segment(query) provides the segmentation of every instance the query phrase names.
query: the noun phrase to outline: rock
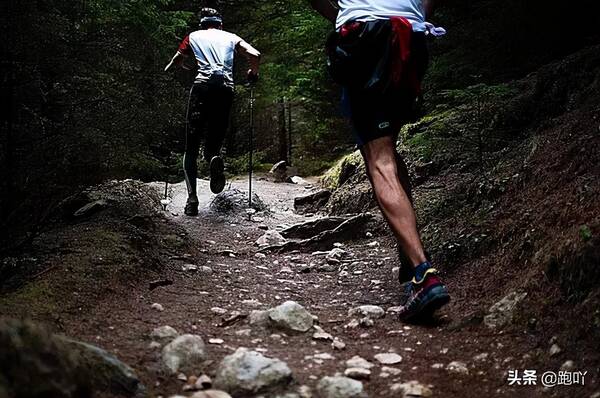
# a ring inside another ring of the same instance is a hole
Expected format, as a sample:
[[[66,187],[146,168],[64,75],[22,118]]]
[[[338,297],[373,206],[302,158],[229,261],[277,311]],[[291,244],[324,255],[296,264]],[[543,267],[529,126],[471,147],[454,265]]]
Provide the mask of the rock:
[[[256,310],[252,310],[250,313],[248,318],[249,320],[250,325],[260,327],[266,327],[269,325],[270,321],[269,315],[268,311]]]
[[[187,272],[193,272],[198,270],[198,269],[197,265],[193,264],[185,264],[183,265],[182,266],[182,271]]]
[[[318,340],[333,341],[333,336],[330,334],[326,332],[322,331],[318,331],[314,333],[312,337],[314,340]]]
[[[396,315],[402,312],[403,308],[404,307],[398,306],[392,306],[394,307],[390,307],[386,310],[386,314],[387,313],[391,315]]]
[[[206,390],[204,391],[200,391],[193,394],[190,398],[233,398],[229,394],[223,391],[215,390]]]
[[[210,210],[214,212],[228,214],[238,214],[241,216],[247,217],[248,200],[248,196],[247,192],[244,192],[237,189],[228,189],[215,196],[209,206]],[[252,208],[258,211],[263,211],[268,209],[268,207],[256,193],[253,193],[252,198]]]
[[[170,326],[163,326],[154,329],[150,335],[151,338],[163,344],[174,339],[180,335],[177,330]]]
[[[157,303],[153,303],[151,306],[151,308],[160,312],[164,311],[164,307],[161,304]]]
[[[371,371],[369,369],[361,368],[347,368],[344,372],[344,376],[354,379],[359,380],[367,380],[369,379],[371,375]]]
[[[428,397],[432,397],[433,393],[429,388],[421,384],[417,381],[410,381],[406,383],[401,383],[393,384],[390,389],[399,398],[413,398],[422,397],[426,398]]]
[[[562,348],[557,344],[553,344],[550,349],[549,352],[552,357],[559,355],[561,352],[562,354]]]
[[[210,309],[210,311],[216,314],[221,315],[225,315],[228,311],[225,309],[218,307],[214,307]]]
[[[7,319],[1,319],[0,324],[0,363],[2,363],[0,373],[0,396],[17,397],[50,397],[73,398],[88,397],[102,394],[128,397],[143,396],[145,389],[131,368],[100,348],[53,334],[43,327],[33,322]]]
[[[431,365],[431,368],[434,369],[443,369],[445,367],[443,363],[435,363]]]
[[[280,233],[274,230],[269,230],[255,242],[260,247],[266,247],[271,246],[282,245],[286,243],[287,241]]]
[[[346,348],[346,344],[340,339],[337,337],[333,338],[332,347],[335,350],[343,350]]]
[[[348,315],[349,317],[358,316],[366,317],[372,319],[378,319],[384,317],[385,313],[384,309],[378,306],[370,305],[364,305],[359,307],[353,308],[349,310]]]
[[[294,208],[296,212],[300,214],[309,213],[315,213],[322,209],[326,205],[328,201],[331,196],[331,191],[327,190],[321,190],[314,193],[307,195],[294,198]]]
[[[309,330],[313,327],[314,320],[312,315],[303,307],[294,301],[288,301],[268,311],[269,318],[274,326],[286,330],[298,332],[305,332]]]
[[[347,256],[348,256],[348,252],[339,248],[335,248],[330,251],[330,252],[326,254],[326,260],[329,262],[336,263],[336,264],[340,262],[340,260]]]
[[[181,371],[192,371],[199,370],[202,362],[205,358],[205,346],[201,337],[196,335],[186,334],[178,337],[162,349],[162,361],[163,365],[171,374],[175,374]]]
[[[208,275],[213,273],[213,271],[211,267],[207,266],[200,266],[198,270],[199,273],[207,274]]]
[[[224,340],[219,338],[213,338],[209,339],[209,344],[218,345],[222,345],[224,342]]]
[[[364,398],[368,396],[366,394],[363,390],[363,384],[359,381],[344,377],[325,377],[320,380],[317,386],[317,390],[320,397],[325,398]]]
[[[358,367],[359,368],[370,369],[375,366],[375,365],[370,362],[359,356],[355,356],[350,359],[346,361],[346,367],[349,368],[354,368]]]
[[[454,362],[450,362],[446,367],[446,370],[453,373],[463,374],[465,375],[469,374],[469,371],[465,363],[457,361],[452,361]]]
[[[97,200],[87,204],[79,209],[74,213],[74,217],[86,217],[91,215],[107,207],[108,203],[104,200]]]
[[[575,369],[575,365],[574,361],[570,360],[566,360],[561,366],[560,370],[565,371],[572,371]]]
[[[486,326],[492,329],[500,328],[511,322],[514,316],[514,313],[518,304],[527,296],[527,293],[512,292],[498,302],[491,306],[489,310],[489,314],[484,317],[484,322]]]
[[[265,357],[260,353],[243,348],[239,348],[236,352],[224,358],[217,370],[214,383],[215,387],[227,391],[235,396],[240,395],[248,395],[268,391],[278,387],[287,386],[293,378],[292,373],[286,363],[277,359],[272,359]]]
[[[278,162],[273,165],[269,172],[272,176],[275,182],[285,182],[287,179],[287,162],[284,160]]]
[[[401,370],[396,368],[385,366],[383,366],[380,371],[396,376],[400,374],[401,374]]]
[[[156,350],[161,348],[162,346],[162,344],[158,342],[154,341],[153,341],[149,344],[148,348],[152,350]]]
[[[395,353],[382,353],[374,356],[375,359],[380,363],[384,365],[394,365],[399,363],[402,361],[402,357],[399,355]]]
[[[207,375],[203,374],[196,380],[195,385],[196,388],[205,390],[211,388],[213,383],[211,378]]]
[[[479,362],[486,361],[489,356],[489,354],[487,353],[482,353],[475,355],[473,358],[474,361]]]
[[[282,236],[288,239],[307,239],[327,230],[332,230],[339,226],[342,223],[347,220],[347,218],[341,217],[324,217],[298,224],[296,224],[281,231]]]

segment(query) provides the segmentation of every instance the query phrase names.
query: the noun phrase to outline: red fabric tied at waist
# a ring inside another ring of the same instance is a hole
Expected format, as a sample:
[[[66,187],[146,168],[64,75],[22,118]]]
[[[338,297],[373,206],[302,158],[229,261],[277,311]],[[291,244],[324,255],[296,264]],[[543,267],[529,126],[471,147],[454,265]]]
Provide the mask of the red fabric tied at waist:
[[[351,33],[361,27],[361,23],[359,22],[352,22],[344,24],[341,28],[339,33],[341,37],[346,37]]]
[[[411,59],[411,40],[413,31],[411,23],[404,17],[394,17],[390,18],[392,29],[391,45],[390,76],[393,86],[406,88],[412,90],[417,96],[421,91],[421,84],[419,80],[415,66]]]

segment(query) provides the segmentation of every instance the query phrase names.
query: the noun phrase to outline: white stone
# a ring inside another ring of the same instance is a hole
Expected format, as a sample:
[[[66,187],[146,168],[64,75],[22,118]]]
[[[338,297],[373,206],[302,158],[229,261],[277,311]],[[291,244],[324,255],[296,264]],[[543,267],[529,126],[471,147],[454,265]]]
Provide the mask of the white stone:
[[[359,368],[370,369],[375,366],[374,364],[359,356],[354,356],[346,361],[346,367],[349,368],[354,368],[358,367]]]
[[[337,377],[325,377],[320,380],[317,386],[317,390],[320,397],[325,398],[366,398],[367,396],[363,389],[363,384],[359,381],[344,377],[335,376]]]
[[[469,371],[465,363],[457,361],[452,361],[454,362],[450,362],[446,367],[446,370],[453,373],[464,374],[469,374]]]
[[[361,368],[347,368],[344,372],[344,376],[354,379],[359,380],[367,380],[369,379],[371,375],[371,371],[369,369]]]
[[[205,346],[201,337],[196,335],[186,334],[177,337],[170,343],[163,348],[162,353],[162,361],[163,365],[171,374],[175,374],[181,371],[192,371],[198,368],[205,358]]]
[[[298,332],[306,332],[312,328],[314,321],[313,317],[304,307],[293,301],[288,301],[272,309],[268,310],[268,316],[274,326],[287,330]]]
[[[269,230],[255,242],[260,247],[265,247],[285,244],[287,241],[280,233],[275,230]]]
[[[382,353],[374,356],[375,359],[380,363],[384,365],[393,365],[402,362],[402,357],[399,355],[395,353]]]
[[[164,307],[161,304],[157,303],[153,303],[151,306],[151,308],[160,312],[164,311]]]
[[[373,319],[377,319],[381,318],[385,316],[385,312],[382,307],[371,305],[365,305],[350,309],[347,316],[352,317],[357,316],[370,318]]]
[[[239,348],[236,352],[224,358],[217,370],[214,385],[217,388],[227,391],[234,396],[243,396],[260,393],[278,386],[287,386],[292,380],[292,372],[286,363],[277,359],[268,358],[255,351],[250,351],[245,348]]]
[[[150,337],[158,342],[165,343],[174,339],[179,336],[178,331],[171,326],[165,325],[166,326],[157,327],[151,332]]]
[[[393,384],[390,389],[398,398],[416,398],[421,397],[425,398],[432,397],[432,391],[427,387],[421,384],[417,381],[410,381],[406,383],[401,383]]]

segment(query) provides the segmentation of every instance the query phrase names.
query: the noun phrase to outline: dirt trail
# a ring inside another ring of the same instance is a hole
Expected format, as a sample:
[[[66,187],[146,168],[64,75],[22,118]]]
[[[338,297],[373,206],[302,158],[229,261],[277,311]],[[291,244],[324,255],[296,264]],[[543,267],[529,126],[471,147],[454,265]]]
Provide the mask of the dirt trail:
[[[159,367],[159,352],[149,349],[149,334],[155,327],[169,325],[184,333],[200,334],[206,341],[212,338],[224,339],[223,345],[207,345],[212,364],[205,372],[212,374],[221,359],[239,347],[252,348],[288,363],[298,383],[314,387],[321,377],[345,371],[344,361],[356,355],[375,363],[374,354],[395,351],[403,357],[396,375],[381,371],[381,365],[372,369],[371,380],[365,382],[366,391],[373,397],[394,397],[389,388],[393,383],[414,380],[430,385],[436,396],[463,397],[488,395],[499,396],[536,396],[541,390],[535,387],[508,388],[505,374],[508,369],[523,368],[522,355],[527,344],[520,335],[491,334],[480,328],[476,333],[467,326],[455,326],[465,317],[456,313],[452,303],[433,325],[404,325],[389,314],[369,328],[344,328],[349,323],[348,310],[361,304],[375,304],[386,308],[397,305],[398,283],[392,279],[391,268],[395,263],[393,242],[387,237],[375,237],[344,245],[352,261],[345,264],[347,277],[335,272],[297,273],[298,265],[322,262],[310,253],[271,254],[263,258],[254,257],[257,249],[254,243],[264,232],[259,226],[273,228],[281,224],[294,224],[307,218],[293,213],[293,198],[308,191],[304,186],[256,181],[255,190],[272,210],[260,223],[241,218],[233,219],[212,213],[208,208],[213,196],[208,194],[208,181],[199,181],[200,216],[191,218],[180,215],[185,201],[184,183],[171,186],[173,200],[168,210],[168,218],[185,229],[194,249],[169,258],[169,267],[161,277],[173,280],[173,285],[148,291],[147,285],[133,286],[129,297],[113,297],[97,307],[83,321],[73,318],[65,328],[85,340],[92,341],[112,351],[137,370],[153,395],[169,395],[179,392],[183,383],[173,378],[162,376]],[[347,344],[344,351],[333,350],[330,343],[311,340],[311,334],[287,335],[250,327],[246,319],[222,328],[223,317],[210,311],[215,307],[246,313],[254,309],[268,309],[287,300],[297,301],[319,318],[320,326]],[[447,281],[456,301],[468,300],[468,293],[450,276]],[[182,272],[180,267],[187,262],[212,268],[211,274]],[[454,373],[443,368],[453,361],[465,362],[469,368],[469,374]],[[230,187],[247,190],[247,180],[236,179]],[[313,358],[318,353],[330,353],[333,359]],[[488,359],[474,361],[473,356],[488,352]],[[151,309],[152,303],[160,303],[165,309],[161,312]]]
[[[435,397],[519,396],[573,396],[570,390],[543,392],[541,387],[508,387],[507,370],[535,368],[526,354],[537,345],[523,333],[492,332],[481,325],[481,314],[469,305],[469,284],[459,283],[458,275],[446,274],[445,279],[455,300],[430,325],[405,325],[389,314],[369,327],[344,327],[353,319],[347,315],[349,310],[360,305],[375,304],[385,309],[398,305],[399,287],[390,270],[397,264],[394,243],[388,236],[366,235],[364,239],[344,243],[343,248],[350,256],[336,269],[316,270],[326,260],[309,252],[296,252],[258,256],[255,242],[267,229],[275,229],[312,219],[293,212],[293,198],[310,192],[310,186],[283,183],[279,184],[257,179],[254,185],[255,191],[271,210],[256,214],[253,221],[243,211],[236,217],[213,213],[208,207],[215,195],[209,194],[208,181],[199,180],[200,212],[198,218],[181,215],[187,194],[183,183],[170,186],[172,201],[166,212],[166,226],[186,237],[186,245],[174,244],[161,255],[165,269],[149,271],[125,290],[117,288],[82,311],[71,308],[57,309],[55,316],[64,332],[73,337],[96,344],[112,352],[135,369],[152,396],[169,396],[180,392],[184,383],[163,373],[160,364],[160,350],[149,348],[153,328],[168,325],[183,333],[199,334],[207,343],[211,339],[223,339],[223,344],[206,344],[210,362],[204,371],[212,377],[222,358],[240,347],[250,348],[286,362],[293,372],[296,383],[314,388],[321,377],[333,375],[346,369],[345,361],[357,355],[376,364],[364,386],[370,397],[397,397],[389,388],[395,383],[416,380],[432,389]],[[317,316],[322,329],[346,343],[345,350],[334,350],[330,342],[312,340],[312,333],[289,335],[252,326],[244,318],[225,326],[222,321],[236,311],[246,315],[253,310],[266,310],[288,300],[296,301]],[[374,358],[374,354],[396,352],[402,356],[402,362],[386,370]],[[171,285],[150,290],[147,283],[156,278],[173,281]],[[247,192],[247,178],[234,179],[227,189],[237,189]],[[453,361],[463,362],[469,371],[459,373],[445,368]],[[186,264],[210,267],[207,271],[188,272],[181,269]],[[309,273],[299,271],[307,264],[316,265]],[[225,316],[211,311],[216,307],[228,310]],[[151,307],[153,303],[160,303],[165,311],[157,311]]]

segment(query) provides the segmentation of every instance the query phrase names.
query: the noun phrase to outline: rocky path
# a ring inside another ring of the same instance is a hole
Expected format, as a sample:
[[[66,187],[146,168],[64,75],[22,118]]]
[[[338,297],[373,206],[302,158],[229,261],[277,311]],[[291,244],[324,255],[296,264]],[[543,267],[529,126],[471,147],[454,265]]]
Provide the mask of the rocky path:
[[[78,330],[79,337],[108,349],[134,368],[153,396],[192,395],[193,391],[213,385],[233,396],[350,398],[357,397],[451,397],[510,396],[548,396],[538,387],[508,387],[506,376],[509,369],[523,369],[526,365],[528,344],[524,336],[499,333],[480,326],[482,314],[468,312],[468,291],[448,274],[447,279],[455,300],[429,325],[406,325],[396,319],[394,312],[398,297],[398,284],[393,276],[396,256],[392,240],[365,229],[362,240],[335,243],[325,252],[296,251],[280,254],[259,251],[256,241],[268,231],[276,231],[314,218],[293,213],[293,198],[311,192],[311,186],[257,181],[254,188],[269,210],[251,214],[241,211],[226,215],[212,211],[207,181],[199,181],[201,215],[192,218],[181,215],[185,199],[184,183],[171,186],[172,201],[167,210],[168,220],[182,227],[192,248],[183,250],[175,238],[172,249],[167,253],[169,266],[158,278],[165,285],[149,290],[147,285],[131,286],[131,295],[110,298],[84,317],[82,324],[73,324],[67,329]],[[228,189],[247,190],[247,180],[234,180]],[[224,397],[228,395],[196,392],[195,397]]]

